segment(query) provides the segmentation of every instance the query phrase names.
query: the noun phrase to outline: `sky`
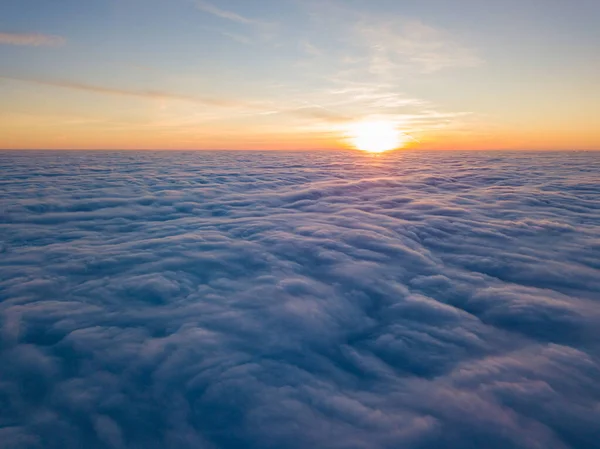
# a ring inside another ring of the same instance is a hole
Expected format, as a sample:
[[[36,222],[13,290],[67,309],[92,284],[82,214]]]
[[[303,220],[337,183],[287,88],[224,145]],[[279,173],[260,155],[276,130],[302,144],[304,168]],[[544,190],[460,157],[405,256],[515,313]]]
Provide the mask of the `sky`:
[[[600,88],[597,81],[600,73],[600,3],[596,0],[337,0],[60,0],[1,0],[0,15],[0,149],[327,149],[352,148],[352,133],[366,123],[385,123],[399,131],[401,147],[424,149],[528,149],[533,150],[600,149]]]

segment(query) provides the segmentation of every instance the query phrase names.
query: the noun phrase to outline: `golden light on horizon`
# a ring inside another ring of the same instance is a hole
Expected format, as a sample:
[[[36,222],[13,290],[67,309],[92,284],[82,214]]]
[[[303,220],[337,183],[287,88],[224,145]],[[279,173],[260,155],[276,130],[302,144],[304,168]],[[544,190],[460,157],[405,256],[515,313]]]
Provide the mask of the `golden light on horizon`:
[[[362,151],[373,153],[380,153],[401,148],[406,145],[408,140],[406,136],[397,129],[397,125],[392,122],[386,121],[370,121],[353,124],[349,128],[348,135],[350,144],[355,148]]]

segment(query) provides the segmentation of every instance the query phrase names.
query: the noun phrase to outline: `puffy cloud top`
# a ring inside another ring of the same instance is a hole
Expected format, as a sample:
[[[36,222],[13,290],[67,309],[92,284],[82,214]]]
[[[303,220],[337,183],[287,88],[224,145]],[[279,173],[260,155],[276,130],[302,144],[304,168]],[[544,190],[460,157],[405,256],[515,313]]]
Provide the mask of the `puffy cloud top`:
[[[395,153],[376,157],[348,152],[284,153],[117,153],[0,153],[0,324],[0,446],[7,449],[36,448],[336,448],[340,449],[445,448],[600,448],[600,219],[599,154],[590,153]]]

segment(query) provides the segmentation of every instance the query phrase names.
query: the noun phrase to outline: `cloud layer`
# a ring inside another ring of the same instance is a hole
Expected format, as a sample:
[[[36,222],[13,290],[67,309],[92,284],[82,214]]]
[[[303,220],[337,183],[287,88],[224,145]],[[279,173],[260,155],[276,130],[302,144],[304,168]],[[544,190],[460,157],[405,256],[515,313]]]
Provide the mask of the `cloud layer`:
[[[376,157],[346,152],[311,153],[13,153],[0,153],[3,177],[0,181],[0,440],[3,448],[457,448],[600,448],[600,314],[598,304],[600,288],[600,191],[594,177],[600,168],[600,158],[595,153],[396,153]]]

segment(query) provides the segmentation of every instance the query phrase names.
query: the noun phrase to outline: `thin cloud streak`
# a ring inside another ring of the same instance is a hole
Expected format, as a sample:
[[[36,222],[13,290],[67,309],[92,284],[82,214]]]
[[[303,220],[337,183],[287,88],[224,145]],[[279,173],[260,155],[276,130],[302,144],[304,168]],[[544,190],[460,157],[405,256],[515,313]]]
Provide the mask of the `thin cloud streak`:
[[[222,9],[208,2],[201,0],[197,0],[195,3],[197,8],[205,12],[213,15],[217,17],[235,22],[245,24],[263,24],[260,21],[246,17],[234,12]]]
[[[40,33],[4,33],[0,32],[0,44],[22,46],[29,46],[38,47],[42,46],[51,47],[61,46],[66,43],[66,39],[60,36],[39,34]]]
[[[0,79],[55,87],[71,89],[95,93],[134,97],[147,99],[170,100],[176,100],[203,104],[213,106],[225,107],[238,106],[241,103],[216,98],[198,97],[178,94],[156,90],[132,90],[107,87],[73,81],[57,80],[47,80],[6,76],[0,76]]]
[[[224,31],[220,31],[220,34],[240,44],[245,45],[252,45],[253,43],[252,39],[246,36],[236,33],[228,32]]]

